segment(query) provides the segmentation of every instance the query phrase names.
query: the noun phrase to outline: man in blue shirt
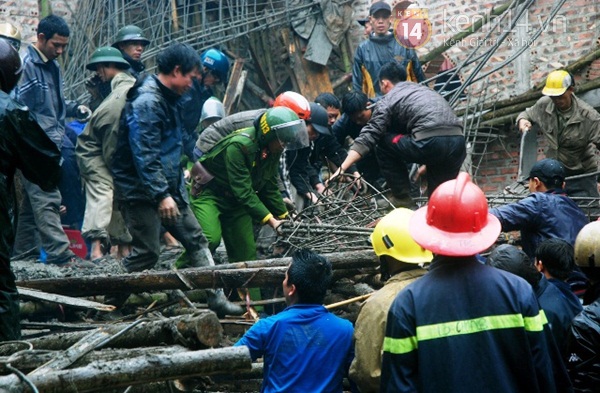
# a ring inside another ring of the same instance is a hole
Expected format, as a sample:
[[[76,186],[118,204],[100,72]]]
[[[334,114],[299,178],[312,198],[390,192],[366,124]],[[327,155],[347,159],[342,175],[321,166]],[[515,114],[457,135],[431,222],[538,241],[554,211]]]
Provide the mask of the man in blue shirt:
[[[259,320],[234,346],[246,345],[249,349],[253,360],[263,356],[264,362],[264,374],[261,392],[343,392],[342,381],[348,370],[353,357],[353,348],[352,341],[353,329],[351,323],[328,312],[322,304],[332,276],[331,264],[323,257],[309,250],[304,249],[296,252],[285,276],[282,287],[288,307],[280,313],[271,317]]]

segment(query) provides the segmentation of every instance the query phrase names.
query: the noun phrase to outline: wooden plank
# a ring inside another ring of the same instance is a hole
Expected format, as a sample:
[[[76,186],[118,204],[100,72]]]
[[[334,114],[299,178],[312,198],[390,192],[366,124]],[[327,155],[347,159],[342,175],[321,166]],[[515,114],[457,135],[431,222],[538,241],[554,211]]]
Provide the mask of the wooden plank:
[[[54,303],[85,309],[92,309],[102,311],[111,312],[115,310],[115,306],[100,303],[87,300],[52,293],[48,293],[38,290],[21,287],[17,287],[20,297],[25,299],[29,299]]]
[[[243,76],[243,69],[245,60],[241,58],[236,58],[233,65],[230,79],[224,96],[223,103],[225,109],[225,113],[229,115],[233,106],[236,101],[238,91],[240,91],[240,82],[243,90],[243,84],[245,79]]]

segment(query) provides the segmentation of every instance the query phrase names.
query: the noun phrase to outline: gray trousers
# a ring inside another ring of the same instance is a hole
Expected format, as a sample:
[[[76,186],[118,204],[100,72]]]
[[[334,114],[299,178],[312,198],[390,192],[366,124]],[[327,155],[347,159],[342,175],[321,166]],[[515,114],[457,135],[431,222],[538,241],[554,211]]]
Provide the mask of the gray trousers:
[[[75,255],[69,248],[69,241],[62,227],[59,210],[61,202],[61,197],[58,187],[48,192],[44,191],[37,185],[29,181],[19,172],[20,181],[23,187],[23,200],[19,211],[18,222],[13,252],[13,259],[20,259],[40,256],[40,247],[43,247],[47,255],[47,263],[63,263]]]
[[[160,233],[162,225],[184,246],[192,267],[207,266],[213,266],[214,262],[208,247],[208,242],[202,231],[201,227],[188,206],[179,206],[180,216],[174,224],[162,224],[156,205],[148,202],[138,201],[119,201],[118,205],[121,211],[127,227],[132,237],[132,252],[121,262],[128,272],[142,271],[153,267],[159,259],[160,253]]]

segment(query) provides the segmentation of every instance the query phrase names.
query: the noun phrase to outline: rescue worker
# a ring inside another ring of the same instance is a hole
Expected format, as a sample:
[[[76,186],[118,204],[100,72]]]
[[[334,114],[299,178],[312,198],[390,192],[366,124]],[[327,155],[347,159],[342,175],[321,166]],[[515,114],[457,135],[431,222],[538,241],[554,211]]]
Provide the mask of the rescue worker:
[[[240,112],[230,115],[202,130],[194,149],[194,157],[197,159],[210,150],[218,142],[224,137],[237,130],[254,126],[254,121],[268,110],[266,109],[258,109]],[[273,107],[283,106],[293,110],[299,118],[306,121],[310,116],[310,109],[309,102],[301,95],[295,92],[287,91],[277,96],[273,104]]]
[[[207,99],[214,95],[212,87],[220,83],[227,84],[227,80],[229,69],[229,61],[224,53],[216,49],[212,48],[205,51],[200,55],[201,67],[198,73],[195,74],[192,87],[181,97],[179,104],[182,114],[183,127],[186,132],[185,137],[192,138],[195,143],[197,136],[197,129],[200,120],[202,108]],[[193,152],[185,151],[186,155],[191,158]]]
[[[308,136],[305,124],[291,109],[283,107],[275,107],[268,110],[256,119],[254,127],[243,128],[225,137],[195,163],[196,170],[192,169],[192,179],[194,186],[196,214],[209,243],[209,248],[212,252],[218,247],[222,236],[230,262],[256,260],[256,247],[253,231],[253,222],[269,225],[275,230],[289,214],[282,200],[277,183],[279,160],[284,149],[296,149],[308,146]]]
[[[44,190],[56,189],[60,174],[60,152],[57,146],[44,132],[26,106],[11,98],[9,94],[18,82],[23,70],[19,54],[7,39],[0,37],[0,233],[0,311],[0,341],[17,340],[21,338],[19,311],[19,301],[15,278],[10,266],[10,254],[14,239],[14,235],[9,212],[11,208],[9,197],[16,169],[19,169],[29,181]]]
[[[376,1],[370,6],[369,13],[370,21],[374,32],[359,45],[355,52],[352,73],[352,87],[354,91],[362,91],[370,98],[382,95],[379,84],[379,70],[385,64],[394,60],[400,63],[407,71],[409,82],[420,82],[426,79],[416,53],[414,49],[410,49],[400,45],[393,33],[390,32],[392,11],[390,5],[383,1]]]
[[[332,279],[332,265],[326,258],[307,249],[300,249],[294,253],[282,284],[287,306],[283,311],[273,316],[261,319],[254,324],[234,346],[248,346],[252,360],[263,358],[263,381],[260,392],[342,392],[344,379],[353,356],[352,341],[353,328],[350,322],[331,313],[323,306],[324,298]]]
[[[325,192],[325,186],[320,176],[320,170],[322,166],[322,159],[335,165],[339,166],[347,155],[346,151],[338,144],[336,139],[332,136],[329,128],[328,113],[322,106],[316,103],[310,103],[310,117],[306,122],[310,145],[302,149],[287,151],[285,155],[286,168],[289,172],[289,180],[294,187],[298,197],[295,204],[298,210],[311,204],[316,204],[321,195]],[[351,166],[348,172],[353,174],[356,178],[361,177],[355,167]]]
[[[525,280],[512,274],[485,266],[475,256],[488,248],[497,240],[501,227],[497,218],[489,213],[485,195],[471,180],[469,175],[463,172],[455,179],[441,184],[430,197],[428,205],[417,210],[409,222],[409,233],[416,243],[435,254],[428,273],[402,290],[394,300],[389,310],[383,349],[381,392],[570,392],[570,383],[547,323],[531,287]]]
[[[528,186],[531,194],[520,201],[491,209],[490,213],[497,217],[500,221],[503,231],[520,230],[523,251],[533,260],[538,246],[543,240],[551,238],[561,238],[573,245],[577,234],[589,221],[586,216],[576,203],[564,194],[564,186],[565,172],[563,166],[555,159],[544,159],[537,162],[532,168],[528,177],[529,181]]]
[[[537,124],[543,132],[548,144],[546,157],[556,159],[564,166],[566,177],[578,175],[589,175],[567,181],[564,190],[570,197],[599,197],[596,176],[598,169],[594,144],[596,149],[600,148],[600,114],[593,108],[575,95],[575,82],[573,77],[567,70],[557,70],[552,72],[547,76],[545,86],[542,91],[543,96],[533,106],[528,108],[517,117],[517,126],[520,131],[529,130],[533,124]]]
[[[121,263],[128,272],[142,271],[153,267],[158,260],[160,252],[160,236],[161,223],[186,249],[190,266],[195,267],[215,265],[206,238],[191,211],[180,164],[184,141],[178,104],[179,98],[192,84],[192,80],[200,65],[197,53],[188,45],[174,43],[159,53],[157,57],[158,74],[144,76],[129,90],[111,167],[116,191],[115,195],[132,239],[133,250]],[[207,291],[209,307],[220,316],[228,314],[237,315],[244,313],[241,308],[229,302],[221,289]]]
[[[430,197],[436,187],[445,181],[455,178],[466,156],[466,147],[462,129],[462,122],[457,118],[449,104],[439,94],[424,86],[406,80],[406,72],[397,62],[393,61],[384,65],[379,72],[380,85],[385,88],[386,95],[377,102],[372,116],[356,138],[342,166],[341,170],[360,160],[369,153],[376,150],[377,159],[383,175],[391,192],[390,200],[394,206],[413,208],[417,206],[410,196],[411,188],[408,167],[408,163],[417,163],[427,166],[427,192]],[[331,178],[336,177],[338,170]]]
[[[585,392],[590,393],[598,390],[600,379],[600,263],[599,259],[600,253],[600,221],[595,221],[586,225],[578,234],[575,244],[575,262],[590,279],[593,285],[586,291],[583,311],[573,319],[567,341],[566,365],[576,393]]]
[[[573,319],[582,309],[581,304],[571,302],[562,292],[562,291],[541,273],[536,268],[529,257],[523,251],[512,245],[506,244],[502,244],[494,249],[490,254],[486,260],[486,265],[494,267],[514,274],[526,280],[532,287],[540,305],[540,308],[543,309],[555,340],[561,353],[565,352],[566,336],[569,328]]]
[[[314,102],[318,104],[322,107],[327,111],[328,119],[328,125],[331,126],[336,122],[340,115],[341,108],[341,104],[338,98],[334,94],[327,92],[321,93],[316,97]]]
[[[393,300],[402,289],[425,274],[424,264],[430,262],[433,257],[431,253],[420,246],[413,240],[408,231],[409,220],[415,214],[409,209],[400,208],[392,211],[382,218],[376,226],[370,238],[372,246],[379,259],[380,264],[381,280],[385,282],[384,286],[365,301],[362,306],[355,324],[354,336],[355,356],[350,368],[349,377],[358,386],[360,393],[375,393],[380,391],[381,367],[381,357],[386,328],[387,313]]]
[[[6,22],[4,23],[0,23],[0,37],[5,39],[18,51],[20,50],[21,42],[21,34],[19,30],[13,25],[10,23]]]
[[[110,83],[110,94],[94,112],[83,132],[77,139],[76,152],[77,161],[85,191],[86,203],[82,234],[91,244],[90,259],[94,262],[99,262],[110,250],[110,244],[117,245],[118,249],[117,255],[119,259],[129,254],[131,237],[125,226],[123,219],[113,199],[114,186],[110,168],[114,151],[116,147],[120,116],[124,107],[127,93],[136,80],[125,71],[131,66],[114,47],[101,47],[94,52],[85,68],[95,72],[103,82]]]
[[[127,71],[135,80],[145,72],[145,66],[141,60],[143,54],[150,42],[144,35],[142,29],[134,25],[128,25],[121,28],[117,33],[115,40],[111,45],[120,51],[123,57],[129,64]],[[92,97],[90,103],[90,108],[94,111],[110,93],[111,86],[110,82],[103,82],[96,74],[93,77],[86,80],[85,85]]]

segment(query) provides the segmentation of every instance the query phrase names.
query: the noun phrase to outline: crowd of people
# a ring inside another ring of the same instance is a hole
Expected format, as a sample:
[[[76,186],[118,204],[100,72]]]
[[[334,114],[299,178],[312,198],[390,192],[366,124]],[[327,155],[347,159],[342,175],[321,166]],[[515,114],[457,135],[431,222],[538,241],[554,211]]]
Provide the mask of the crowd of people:
[[[27,47],[23,59],[19,58],[20,36],[18,30],[0,25],[0,159],[2,174],[0,181],[0,340],[19,340],[18,295],[9,260],[41,260],[60,267],[91,268],[103,263],[112,250],[126,273],[154,268],[160,258],[161,244],[173,242],[185,249],[175,264],[176,269],[212,266],[216,249],[223,241],[229,262],[253,260],[257,257],[255,225],[277,232],[295,210],[318,202],[331,183],[345,176],[390,190],[386,196],[396,208],[380,220],[370,238],[385,286],[365,301],[355,324],[335,316],[322,305],[332,279],[332,266],[326,257],[305,249],[296,251],[281,286],[288,305],[284,311],[256,322],[235,345],[247,345],[253,359],[264,359],[263,392],[302,391],[342,392],[344,377],[350,380],[349,390],[360,392],[497,392],[548,392],[597,391],[599,381],[600,307],[598,252],[600,222],[591,222],[569,196],[599,196],[590,174],[597,170],[592,144],[600,145],[600,115],[574,95],[574,77],[563,69],[549,73],[541,100],[518,116],[516,127],[523,132],[538,124],[550,142],[549,157],[536,163],[527,176],[530,194],[516,203],[489,209],[485,195],[461,169],[467,153],[461,122],[443,96],[419,82],[425,79],[415,51],[401,46],[390,32],[391,7],[375,1],[365,22],[372,30],[354,55],[353,90],[340,99],[325,91],[311,102],[296,92],[283,92],[271,106],[228,115],[212,88],[228,81],[229,59],[216,47],[198,53],[189,45],[173,42],[157,53],[155,74],[147,73],[141,57],[151,41],[138,26],[121,27],[112,45],[95,49],[86,66],[93,74],[85,83],[92,99],[87,104],[65,100],[59,58],[69,44],[70,27],[55,14],[39,20],[36,42]],[[73,144],[86,204],[79,227],[90,248],[87,259],[74,254],[60,219],[65,207],[58,182],[64,167],[67,117],[86,123]],[[230,301],[221,288],[207,290],[208,306],[220,316],[243,314],[245,310]],[[420,166],[415,175],[426,178],[428,203],[419,209],[412,197],[413,165]],[[508,244],[492,249],[501,231],[521,231],[522,249]],[[10,217],[15,177],[21,187],[22,198],[17,217]],[[324,165],[332,171],[328,181],[321,174]]]

